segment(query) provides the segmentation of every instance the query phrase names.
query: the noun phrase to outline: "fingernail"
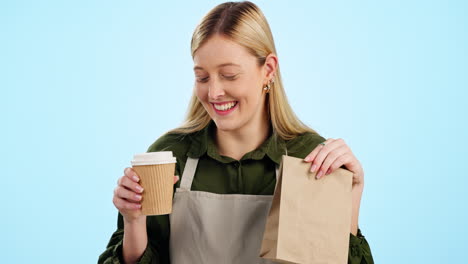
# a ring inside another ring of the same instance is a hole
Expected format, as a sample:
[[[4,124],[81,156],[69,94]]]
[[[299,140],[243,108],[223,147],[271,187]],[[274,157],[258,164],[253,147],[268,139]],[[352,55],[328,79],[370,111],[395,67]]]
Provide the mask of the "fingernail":
[[[320,179],[323,173],[321,169],[316,176],[316,179]]]
[[[331,172],[331,168],[329,168],[326,173],[326,175],[330,174]]]
[[[142,196],[137,194],[136,193],[135,197],[137,200],[141,200]]]
[[[140,193],[143,192],[143,188],[139,186],[136,186],[136,188]]]
[[[133,177],[134,180],[138,182],[139,180],[139,176],[138,178],[135,174]]]
[[[308,162],[312,159],[308,156],[308,157],[305,158],[305,161]]]
[[[315,169],[318,167],[315,165],[316,164],[312,165],[311,170],[311,172],[315,172]]]

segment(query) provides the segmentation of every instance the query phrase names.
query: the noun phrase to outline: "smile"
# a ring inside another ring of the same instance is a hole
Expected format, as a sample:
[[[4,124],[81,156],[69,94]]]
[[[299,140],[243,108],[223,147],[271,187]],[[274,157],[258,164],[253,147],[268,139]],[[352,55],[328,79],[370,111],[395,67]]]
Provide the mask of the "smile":
[[[234,101],[225,103],[220,104],[216,104],[212,103],[213,108],[217,114],[218,113],[220,115],[226,115],[232,112],[236,109],[238,105],[238,101]]]

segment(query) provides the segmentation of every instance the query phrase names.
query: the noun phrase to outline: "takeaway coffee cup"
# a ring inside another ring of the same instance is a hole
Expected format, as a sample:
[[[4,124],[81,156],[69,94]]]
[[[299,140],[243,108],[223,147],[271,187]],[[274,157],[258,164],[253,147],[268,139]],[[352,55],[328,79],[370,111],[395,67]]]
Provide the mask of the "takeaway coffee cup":
[[[145,215],[159,215],[170,214],[172,211],[172,203],[176,160],[171,151],[162,151],[160,152],[154,152],[135,154],[131,162],[133,170],[137,173],[140,179],[139,184],[144,188],[142,195],[141,206],[142,213]]]

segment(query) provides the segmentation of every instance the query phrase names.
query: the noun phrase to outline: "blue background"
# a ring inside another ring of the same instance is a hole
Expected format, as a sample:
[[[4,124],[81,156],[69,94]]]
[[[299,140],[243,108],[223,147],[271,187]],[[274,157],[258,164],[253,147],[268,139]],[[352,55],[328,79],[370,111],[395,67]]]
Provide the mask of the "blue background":
[[[162,133],[180,124],[186,112],[194,81],[190,51],[191,34],[203,15],[221,1],[82,1],[3,1],[0,6],[1,159],[2,163],[1,184],[0,250],[3,263],[64,263],[95,263],[116,227],[117,211],[112,203],[113,188],[134,153],[144,152]],[[326,138],[343,138],[364,166],[366,183],[362,200],[359,225],[370,244],[376,263],[462,263],[466,257],[468,229],[467,184],[467,72],[467,5],[465,1],[255,1],[265,14],[273,31],[286,90],[293,107],[300,118]]]

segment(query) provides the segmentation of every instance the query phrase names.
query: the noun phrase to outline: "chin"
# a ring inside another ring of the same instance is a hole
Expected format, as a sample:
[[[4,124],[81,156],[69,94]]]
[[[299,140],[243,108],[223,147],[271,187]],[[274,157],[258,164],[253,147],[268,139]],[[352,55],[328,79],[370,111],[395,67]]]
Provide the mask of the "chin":
[[[239,129],[240,126],[238,121],[236,120],[217,120],[212,118],[218,129],[224,131],[233,131]]]

